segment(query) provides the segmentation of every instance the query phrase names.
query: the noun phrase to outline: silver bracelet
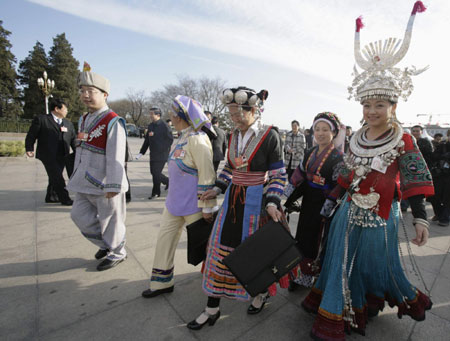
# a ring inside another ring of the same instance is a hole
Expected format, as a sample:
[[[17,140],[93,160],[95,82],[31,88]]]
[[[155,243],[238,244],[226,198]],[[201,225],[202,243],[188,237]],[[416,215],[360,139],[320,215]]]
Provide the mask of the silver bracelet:
[[[278,208],[278,207],[275,203],[271,202],[270,202],[266,204],[266,211],[268,207],[273,207]]]
[[[414,226],[418,223],[423,225],[429,230],[430,223],[425,219],[419,218],[414,218],[413,220],[413,224]]]
[[[219,187],[215,186],[214,185],[213,189],[216,193],[218,195],[222,193],[222,191]]]

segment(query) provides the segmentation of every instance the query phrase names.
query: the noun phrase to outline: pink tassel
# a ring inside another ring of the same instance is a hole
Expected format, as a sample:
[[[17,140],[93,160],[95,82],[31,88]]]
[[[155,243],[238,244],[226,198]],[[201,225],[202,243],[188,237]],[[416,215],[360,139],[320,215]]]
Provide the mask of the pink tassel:
[[[363,22],[362,21],[362,16],[359,16],[356,20],[356,32],[360,32],[360,28],[361,30],[364,26]]]
[[[420,13],[424,12],[426,9],[425,5],[420,1],[416,1],[416,3],[414,5],[411,15],[415,15],[417,12]]]

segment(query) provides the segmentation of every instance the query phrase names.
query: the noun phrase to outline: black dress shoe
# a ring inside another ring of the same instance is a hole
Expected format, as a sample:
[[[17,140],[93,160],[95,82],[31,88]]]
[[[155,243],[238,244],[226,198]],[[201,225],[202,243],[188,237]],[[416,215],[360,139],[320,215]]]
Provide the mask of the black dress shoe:
[[[102,271],[107,270],[116,266],[120,263],[124,261],[126,258],[127,257],[117,260],[104,259],[97,267],[98,272],[99,271]]]
[[[109,251],[110,250],[104,249],[99,249],[96,253],[94,257],[98,260],[103,258],[106,257]]]
[[[156,194],[154,195],[150,195],[152,196],[148,197],[149,200],[160,197],[160,195]]]
[[[206,312],[202,312],[209,316],[207,320],[204,323],[200,324],[196,322],[196,320],[189,322],[186,327],[192,330],[197,330],[201,329],[207,322],[210,326],[213,326],[220,316],[220,310],[216,313],[217,314],[211,315]]]
[[[169,293],[173,292],[174,288],[174,286],[172,286],[167,288],[155,290],[148,289],[142,292],[142,296],[145,298],[152,298],[165,293]]]
[[[60,201],[58,199],[46,198],[45,201],[47,203],[59,203]]]
[[[247,313],[251,315],[256,314],[257,314],[262,311],[262,310],[264,307],[266,302],[269,297],[269,295],[267,295],[263,300],[261,307],[257,308],[252,305],[252,304],[248,307],[247,312]]]
[[[73,204],[73,200],[69,199],[68,200],[62,201],[61,200],[61,205],[66,206],[72,206]]]

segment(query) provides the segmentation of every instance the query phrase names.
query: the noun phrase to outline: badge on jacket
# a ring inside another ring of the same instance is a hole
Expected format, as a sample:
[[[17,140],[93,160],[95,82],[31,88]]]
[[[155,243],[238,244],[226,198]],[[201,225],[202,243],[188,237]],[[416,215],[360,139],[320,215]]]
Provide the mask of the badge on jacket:
[[[326,179],[317,174],[313,175],[313,181],[311,181],[315,184],[320,185],[322,186],[325,185]]]
[[[179,159],[183,159],[185,155],[185,150],[180,149],[176,149],[178,150],[175,150],[173,156],[174,154],[174,158]]]
[[[81,141],[87,141],[89,134],[84,132],[79,132],[77,135],[77,139]]]
[[[248,166],[247,160],[246,160],[245,156],[241,156],[239,157],[235,157],[235,162],[236,168],[243,168]]]
[[[383,160],[379,156],[375,156],[372,161],[371,166],[371,168],[384,174],[386,173],[387,167],[387,166]]]
[[[67,132],[67,130],[68,132],[67,127],[63,126],[60,127],[62,133],[63,132]]]
[[[148,136],[151,136],[149,137],[154,136],[154,132],[153,131],[149,131],[151,132],[148,132]]]

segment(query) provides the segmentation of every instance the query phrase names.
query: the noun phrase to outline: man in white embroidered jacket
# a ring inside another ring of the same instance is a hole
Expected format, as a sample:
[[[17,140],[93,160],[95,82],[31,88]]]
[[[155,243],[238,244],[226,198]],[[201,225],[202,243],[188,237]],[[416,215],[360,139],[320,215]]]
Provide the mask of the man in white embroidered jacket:
[[[95,255],[96,260],[106,257],[97,267],[98,271],[108,270],[126,259],[125,240],[126,229],[125,224],[126,211],[125,192],[129,189],[125,173],[126,133],[124,119],[109,109],[106,102],[110,89],[109,79],[90,71],[89,65],[85,63],[84,69],[79,78],[80,96],[81,100],[88,108],[88,112],[80,118],[78,129],[76,156],[74,170],[67,187],[71,191],[76,193],[71,213],[71,218],[86,238],[100,248]]]

